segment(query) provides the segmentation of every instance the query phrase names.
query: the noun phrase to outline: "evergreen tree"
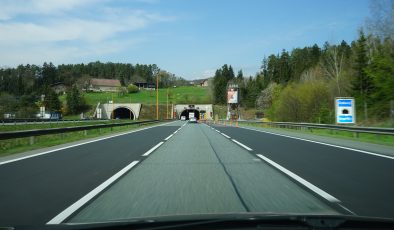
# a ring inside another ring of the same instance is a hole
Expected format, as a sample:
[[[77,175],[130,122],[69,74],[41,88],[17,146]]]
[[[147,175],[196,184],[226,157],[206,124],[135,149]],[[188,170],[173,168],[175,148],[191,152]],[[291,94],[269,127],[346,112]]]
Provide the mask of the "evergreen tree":
[[[61,103],[58,97],[58,96],[54,90],[50,89],[48,89],[45,94],[44,103],[46,110],[53,112],[55,112],[60,111],[61,107]]]
[[[363,110],[363,115],[365,120],[368,120],[368,105],[370,97],[370,94],[373,88],[373,83],[371,77],[367,75],[365,69],[368,65],[367,48],[367,40],[365,36],[363,31],[361,30],[359,35],[359,39],[356,41],[354,49],[355,49],[354,54],[355,55],[354,60],[354,65],[355,77],[353,81],[353,94],[356,98],[358,102],[356,106],[358,107],[362,106]]]
[[[76,114],[80,112],[86,107],[85,102],[78,89],[76,85],[72,85],[74,86],[67,92],[66,98],[67,108],[69,114]]]
[[[244,80],[242,79],[244,79],[242,70],[239,70],[237,74],[237,81],[239,82]]]

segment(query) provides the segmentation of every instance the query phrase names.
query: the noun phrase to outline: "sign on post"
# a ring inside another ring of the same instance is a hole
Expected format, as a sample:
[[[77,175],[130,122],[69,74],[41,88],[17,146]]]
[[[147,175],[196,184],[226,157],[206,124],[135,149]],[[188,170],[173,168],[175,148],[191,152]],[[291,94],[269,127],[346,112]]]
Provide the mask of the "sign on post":
[[[238,92],[237,88],[230,88],[227,92],[227,103],[230,104],[237,104],[238,102]]]
[[[339,124],[355,124],[356,122],[355,109],[355,102],[354,98],[337,98],[335,99],[336,119],[336,123]]]

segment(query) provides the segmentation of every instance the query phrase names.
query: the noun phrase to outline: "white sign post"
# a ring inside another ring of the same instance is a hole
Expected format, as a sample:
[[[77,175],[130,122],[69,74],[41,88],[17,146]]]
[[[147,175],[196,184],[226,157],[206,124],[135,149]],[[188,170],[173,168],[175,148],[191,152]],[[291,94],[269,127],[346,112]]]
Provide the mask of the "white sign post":
[[[97,119],[101,119],[102,117],[102,109],[101,108],[97,108]]]
[[[40,112],[41,118],[44,118],[45,112],[45,106],[41,106],[40,108]]]
[[[355,102],[354,98],[341,98],[339,97],[335,99],[336,121],[337,124],[355,124],[356,122],[355,106]]]

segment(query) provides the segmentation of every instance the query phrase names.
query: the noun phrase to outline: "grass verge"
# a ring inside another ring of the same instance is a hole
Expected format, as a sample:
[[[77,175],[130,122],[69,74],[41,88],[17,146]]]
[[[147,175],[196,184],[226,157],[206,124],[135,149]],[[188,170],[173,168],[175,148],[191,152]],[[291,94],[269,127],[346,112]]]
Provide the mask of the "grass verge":
[[[22,138],[18,138],[0,141],[0,157],[23,152],[37,149],[47,147],[53,146],[86,139],[102,136],[106,134],[118,133],[124,131],[136,129],[142,126],[142,124],[134,124],[132,125],[122,126],[118,127],[106,128],[97,129],[85,131],[79,131],[59,134],[55,134],[38,136],[34,137],[34,142],[32,145],[30,137]],[[158,123],[151,123],[149,124],[143,124],[145,126],[150,126]]]
[[[97,121],[75,121],[55,122],[57,121],[51,122],[46,122],[24,123],[15,123],[1,124],[0,127],[0,132],[16,131],[41,129],[58,128],[70,127],[79,126],[93,125],[102,124],[120,123],[125,122],[131,122],[134,120],[99,120]]]
[[[159,104],[166,104],[167,100],[167,92],[168,94],[168,103],[180,104],[184,103],[193,104],[200,104],[211,103],[207,87],[187,86],[180,86],[182,87],[170,88],[163,88],[159,89]],[[98,102],[105,103],[112,100],[116,103],[133,103],[152,104],[156,103],[156,90],[142,90],[137,93],[131,94],[121,94],[109,92],[91,92],[83,93],[84,98],[89,105],[95,107]],[[63,95],[59,98],[64,103],[67,96]]]
[[[354,132],[347,131],[343,131],[324,129],[308,128],[310,129],[299,129],[279,128],[275,128],[271,127],[266,124],[244,123],[240,123],[240,126],[244,126],[259,127],[267,128],[273,130],[284,130],[296,133],[300,133],[309,134],[328,137],[337,138],[356,141],[365,142],[390,146],[394,146],[394,136],[390,135],[381,135],[366,133],[360,133],[356,136]]]

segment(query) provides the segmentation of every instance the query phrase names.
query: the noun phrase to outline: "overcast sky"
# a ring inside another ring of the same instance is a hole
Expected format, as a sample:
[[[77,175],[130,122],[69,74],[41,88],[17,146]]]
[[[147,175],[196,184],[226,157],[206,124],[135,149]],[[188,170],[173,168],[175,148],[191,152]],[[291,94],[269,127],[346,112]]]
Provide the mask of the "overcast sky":
[[[242,69],[245,75],[253,75],[258,71],[264,56],[279,53],[283,49],[291,50],[292,48],[308,46],[315,43],[321,46],[324,42],[337,43],[343,40],[350,42],[356,38],[358,29],[362,26],[369,13],[369,0],[212,0],[47,0],[0,0],[0,67],[14,67],[20,64],[35,64],[42,65],[44,61],[56,64],[87,63],[92,61],[155,64],[161,68],[187,79],[194,79],[208,77],[224,64],[231,64],[236,71]]]

